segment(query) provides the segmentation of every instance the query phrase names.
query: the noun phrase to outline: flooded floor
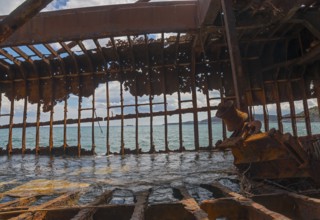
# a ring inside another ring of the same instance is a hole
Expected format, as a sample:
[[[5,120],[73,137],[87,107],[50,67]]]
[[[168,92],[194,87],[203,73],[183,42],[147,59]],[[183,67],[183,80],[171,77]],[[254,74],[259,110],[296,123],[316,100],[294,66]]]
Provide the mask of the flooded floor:
[[[150,203],[169,202],[174,202],[176,199],[172,191],[175,187],[184,186],[195,199],[199,201],[213,197],[212,193],[199,186],[202,184],[209,184],[214,181],[218,181],[237,192],[239,187],[231,180],[237,180],[237,174],[233,164],[233,157],[231,152],[184,152],[184,153],[127,155],[123,157],[114,155],[110,156],[85,156],[80,158],[76,157],[52,157],[28,155],[22,156],[0,157],[0,189],[2,193],[7,192],[2,196],[2,200],[8,200],[8,196],[25,196],[39,194],[54,194],[67,191],[80,190],[83,192],[78,203],[87,203],[104,191],[116,189],[111,204],[130,204],[134,203],[132,194],[138,192],[148,190],[152,190],[149,199]]]

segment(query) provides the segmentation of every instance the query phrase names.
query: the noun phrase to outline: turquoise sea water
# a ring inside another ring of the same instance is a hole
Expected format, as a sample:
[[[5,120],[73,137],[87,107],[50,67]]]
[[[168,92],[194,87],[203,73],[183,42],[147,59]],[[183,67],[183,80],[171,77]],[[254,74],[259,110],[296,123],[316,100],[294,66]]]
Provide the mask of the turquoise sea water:
[[[79,157],[63,156],[51,157],[47,156],[23,155],[4,156],[0,157],[0,193],[4,192],[27,183],[36,184],[24,190],[30,193],[40,187],[50,186],[50,188],[60,187],[61,191],[80,190],[77,186],[73,188],[65,188],[65,182],[87,184],[87,187],[80,189],[84,192],[80,199],[80,204],[90,201],[106,190],[117,189],[118,197],[113,197],[111,204],[132,203],[134,199],[130,195],[131,191],[136,192],[152,189],[152,193],[150,197],[153,202],[172,202],[172,187],[184,186],[197,201],[212,198],[213,194],[203,188],[200,184],[209,184],[216,180],[235,191],[239,190],[239,179],[237,171],[233,165],[233,157],[231,152],[191,152],[160,154],[148,154],[117,156],[117,155],[104,156],[106,149],[106,128],[102,127],[103,133],[98,126],[95,127],[97,151],[98,156],[85,156]],[[149,150],[150,145],[149,126],[139,126],[139,144],[144,151]],[[120,127],[112,126],[110,130],[111,150],[119,153],[120,145]],[[154,143],[157,150],[164,149],[164,125],[154,126]],[[178,125],[169,125],[169,149],[178,149],[179,132]],[[184,144],[187,149],[193,149],[193,125],[183,125],[183,134]],[[125,147],[135,149],[135,126],[125,126]],[[82,127],[81,132],[82,147],[91,149],[91,127]],[[207,125],[202,123],[199,127],[200,145],[208,146],[208,138]],[[63,127],[54,127],[54,146],[61,146],[63,142]],[[68,127],[68,142],[69,146],[77,144],[77,127]],[[35,128],[27,128],[27,148],[34,148],[35,140]],[[41,127],[40,142],[43,147],[48,145],[49,127]],[[21,147],[21,129],[13,129],[13,147]],[[221,124],[213,124],[213,144],[221,138]],[[8,134],[8,129],[1,129],[0,134],[0,144],[3,148],[7,144]],[[306,131],[304,123],[298,123],[299,136],[305,135]],[[312,127],[313,133],[320,133],[320,123],[313,123]],[[284,123],[284,132],[290,132],[291,123]],[[0,203],[14,198],[5,196]],[[270,127],[276,127],[276,123]]]
[[[95,126],[95,136],[96,152],[98,155],[102,155],[106,153],[106,127]],[[112,152],[120,152],[121,134],[121,126],[110,126],[110,146]],[[182,129],[183,133],[183,144],[186,149],[190,150],[194,149],[194,128],[192,124],[184,124]],[[157,151],[165,149],[164,125],[155,125],[153,128],[153,140]],[[146,125],[139,126],[139,146],[144,151],[148,151],[150,148],[150,127]],[[169,148],[172,150],[179,148],[179,125],[168,125],[168,136]],[[135,126],[124,126],[124,138],[125,148],[135,149]],[[91,126],[81,126],[81,147],[87,149],[91,149],[92,143],[91,130]],[[204,147],[208,146],[208,124],[199,124],[199,138],[200,146]],[[67,144],[70,146],[77,146],[77,127],[69,127],[67,129]],[[63,145],[63,127],[54,127],[53,131],[54,141],[54,147],[58,147]],[[35,141],[36,131],[34,127],[32,128],[27,128],[26,142],[27,148],[33,149],[35,145]],[[213,145],[222,138],[222,124],[216,123],[212,125],[212,131]],[[40,146],[49,146],[49,127],[40,127]],[[21,148],[21,144],[22,128],[13,128],[13,148]],[[0,129],[0,147],[5,148],[8,142],[8,129]],[[303,136],[307,135],[305,123],[297,123],[298,133],[299,136]],[[312,131],[315,135],[320,132],[320,123],[312,123]],[[291,123],[283,123],[284,129],[284,133],[288,132],[292,133]],[[270,123],[269,128],[275,127],[277,129],[277,123]],[[227,132],[227,136],[231,135]]]

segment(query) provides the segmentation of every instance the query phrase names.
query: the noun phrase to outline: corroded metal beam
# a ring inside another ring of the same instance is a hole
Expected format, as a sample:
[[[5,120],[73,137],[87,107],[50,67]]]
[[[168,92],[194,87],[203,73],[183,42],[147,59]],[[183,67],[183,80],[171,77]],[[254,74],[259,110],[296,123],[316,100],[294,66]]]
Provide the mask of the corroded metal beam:
[[[247,112],[247,109],[245,97],[245,91],[246,85],[245,74],[243,70],[242,62],[241,58],[241,54],[237,37],[235,16],[232,8],[233,4],[232,5],[232,0],[221,0],[224,16],[223,16],[226,29],[226,35],[228,46],[228,52],[230,57],[231,63],[232,74],[237,105],[237,107],[243,111]]]
[[[33,17],[38,13],[51,2],[53,1],[51,0],[27,0],[22,4],[1,21],[0,26],[0,43],[4,42],[7,39],[16,31]]]
[[[109,36],[120,36],[148,33],[175,32],[184,32],[196,29],[200,26],[198,4],[196,1],[180,1],[178,2],[157,2],[141,4],[133,4],[105,6],[58,11],[41,13],[34,18],[1,44],[1,47],[10,46],[34,44],[52,42],[68,41],[79,40],[79,35],[83,39],[101,38]]]
[[[92,202],[85,206],[89,207],[90,208],[85,208],[78,212],[77,215],[72,218],[72,220],[83,220],[93,218],[93,216],[96,212],[98,209],[97,207],[93,208],[91,207],[106,204],[112,199],[112,197],[113,191],[107,191],[97,198]]]

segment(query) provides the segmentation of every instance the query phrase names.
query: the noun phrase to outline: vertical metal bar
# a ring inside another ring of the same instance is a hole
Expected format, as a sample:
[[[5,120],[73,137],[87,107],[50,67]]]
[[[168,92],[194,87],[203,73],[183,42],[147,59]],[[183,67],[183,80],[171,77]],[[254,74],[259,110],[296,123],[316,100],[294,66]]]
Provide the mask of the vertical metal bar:
[[[167,96],[166,98],[167,93],[166,89],[167,79],[166,74],[166,69],[164,66],[165,63],[164,58],[164,33],[161,33],[161,37],[162,51],[161,56],[163,75],[163,90],[164,108],[164,127],[165,145],[165,150],[168,154],[169,150],[168,141],[168,124],[167,107]]]
[[[77,144],[78,152],[78,156],[81,156],[81,108],[82,98],[80,90],[80,81],[79,84],[79,88],[78,105],[78,119],[77,136]]]
[[[138,99],[137,92],[138,94],[138,89],[137,76],[135,79],[136,94],[135,95],[135,114],[136,112],[135,119],[135,130],[136,152],[138,155],[139,151],[139,121],[138,112],[139,114],[138,109]]]
[[[276,75],[274,83],[275,87],[276,106],[277,115],[278,127],[279,130],[282,134],[283,132],[282,115],[282,112],[280,102],[279,88],[278,81],[277,82],[280,69],[278,69]]]
[[[95,90],[93,91],[92,100],[92,146],[91,150],[92,154],[95,154],[95,146],[96,148],[95,141],[95,118],[94,120],[95,116]]]
[[[92,139],[92,143],[91,150],[92,154],[95,154],[95,118],[95,90],[93,90],[92,99],[92,119],[91,117],[92,127],[91,129],[92,133],[91,137]],[[80,40],[76,43],[78,43],[78,45],[86,56],[88,63],[89,68],[92,76],[92,80],[94,81],[94,70],[93,66],[92,61],[90,58],[89,53],[86,48],[82,41]]]
[[[267,109],[265,104],[261,105],[263,106],[263,111],[264,119],[265,131],[267,132],[269,129],[269,117],[267,113]],[[263,92],[264,94],[264,89]]]
[[[149,103],[150,121],[150,153],[154,153],[155,151],[155,147],[153,139],[153,110],[152,105],[153,95],[152,78],[152,73],[149,62],[149,54],[148,41],[148,37],[145,33],[144,38],[145,36],[146,57],[146,64],[148,68],[148,79],[149,95]]]
[[[121,79],[120,86],[120,97],[121,113],[121,155],[124,155],[124,106],[123,89],[123,83]]]
[[[24,99],[24,104],[23,117],[23,121],[22,138],[22,154],[24,154],[26,149],[26,128],[27,112],[27,108],[28,100],[27,95]],[[27,90],[27,82],[26,84],[26,92]]]
[[[220,78],[219,76],[220,82],[220,95],[221,103],[225,102],[224,101],[224,95],[225,97],[224,90],[224,81],[222,75]],[[227,137],[226,131],[226,127],[223,120],[222,121],[222,136],[224,141]]]
[[[199,145],[199,137],[198,118],[198,114],[197,103],[196,84],[196,68],[195,53],[194,49],[192,49],[191,62],[191,69],[192,85],[192,89],[191,87],[192,93],[193,112],[194,130],[194,138],[195,150],[199,150],[200,146]]]
[[[310,119],[310,114],[308,106],[306,90],[305,84],[305,80],[304,76],[306,71],[306,68],[304,68],[304,70],[302,74],[302,78],[301,87],[303,99],[303,106],[305,114],[305,121],[306,125],[307,135],[310,136],[312,135],[312,131]],[[301,33],[299,33],[299,38],[298,36],[299,41],[299,45],[302,57],[304,54],[304,52],[301,37]]]
[[[165,152],[169,153],[168,138],[168,124],[167,107],[166,86],[167,76],[166,78],[166,73],[164,73],[163,76],[164,77],[163,80],[163,92],[164,108],[164,128],[165,144]],[[164,68],[163,69],[164,71]]]
[[[7,152],[9,156],[12,152],[12,134],[13,124],[14,108],[14,96],[12,93],[11,100],[10,111],[9,128],[8,143],[7,148]],[[15,88],[13,81],[12,83],[12,91],[14,94],[14,86]]]
[[[49,147],[51,153],[53,146],[53,118],[54,110],[53,101],[52,103],[52,107],[50,111],[50,124],[49,139]],[[53,92],[53,90],[51,91]],[[52,94],[53,97],[53,93]],[[52,83],[53,85],[53,82]]]
[[[232,73],[235,93],[237,103],[237,107],[243,111],[247,112],[248,110],[245,101],[245,93],[246,83],[244,75],[244,72],[242,68],[241,57],[237,36],[235,21],[235,17],[233,11],[233,3],[232,5],[233,0],[221,0],[222,8],[224,13],[223,15],[226,32],[228,48],[231,64]]]
[[[64,124],[63,133],[64,131],[63,136],[64,136],[63,140],[63,144],[64,152],[66,151],[67,145],[67,112],[68,112],[67,108],[68,106],[67,97],[65,97],[64,102]]]
[[[262,82],[261,86],[262,86],[263,103],[263,110],[264,118],[265,130],[266,132],[269,131],[269,115],[267,109],[267,104],[266,106],[267,101],[265,89],[265,85],[264,81],[263,74],[261,74],[261,78]]]
[[[181,106],[181,97],[180,90],[180,86],[179,84],[178,93],[178,101],[179,117],[179,150],[180,152],[183,151],[183,133],[182,129],[183,129],[182,121]],[[180,79],[179,82],[180,84]]]
[[[212,134],[212,127],[211,112],[210,99],[209,92],[209,88],[208,73],[206,75],[206,82],[207,86],[206,91],[206,97],[207,109],[208,125],[208,135],[209,143],[209,147],[210,149],[213,145]]]
[[[317,99],[318,108],[319,114],[320,116],[320,79],[318,79],[314,81],[315,85],[314,86],[316,91],[315,91]]]
[[[278,123],[278,127],[280,132],[283,132],[282,116],[282,112],[280,103],[279,90],[279,86],[277,81],[275,82],[276,90],[275,88],[277,100],[276,101],[276,107],[277,115]]]
[[[35,145],[36,150],[36,154],[39,154],[39,149],[40,133],[40,106],[41,108],[40,100],[38,100],[37,107],[36,125],[36,147]]]
[[[137,79],[138,81],[137,74],[139,73],[135,72],[135,92],[136,90],[135,99],[135,142],[136,154],[139,154],[139,126],[139,121],[138,112],[139,114],[138,105],[138,95],[137,97],[138,91],[138,84]],[[130,36],[127,36],[127,39],[131,50],[132,60],[132,67],[135,71],[136,69],[136,65],[134,52],[133,43]]]
[[[252,122],[253,118],[253,106],[250,105],[248,109],[248,112],[249,118]]]
[[[305,82],[304,75],[302,75],[301,84],[300,82],[302,92],[303,100],[303,105],[305,116],[305,121],[307,133],[308,136],[311,136],[312,134],[311,124],[310,119],[310,114],[308,106],[306,90],[305,86]]]
[[[292,93],[292,87],[291,83],[292,85],[291,77],[290,79],[287,83],[287,93],[289,97],[289,101],[290,111],[291,121],[293,133],[294,136],[297,137],[297,130],[296,117],[294,101],[293,101],[294,99]]]
[[[106,150],[107,150],[106,154],[109,155],[110,155],[110,146],[109,139],[110,117],[110,105],[109,88],[109,76],[108,71],[107,73],[108,67],[107,60],[106,60],[102,51],[102,48],[98,40],[96,39],[93,40],[96,46],[98,51],[100,54],[104,62],[104,67],[106,75],[106,93],[107,115],[107,123],[106,140]]]
[[[109,86],[109,79],[107,76],[106,85],[106,94],[107,110],[107,126],[106,137],[107,135],[106,139],[107,155],[110,155],[110,103]]]
[[[150,70],[149,73],[149,84],[150,90],[149,99],[149,103],[150,119],[150,152],[153,153],[155,152],[155,146],[153,140],[153,111],[152,104],[153,106],[152,102],[153,98],[152,93],[153,92],[152,85],[152,75]]]

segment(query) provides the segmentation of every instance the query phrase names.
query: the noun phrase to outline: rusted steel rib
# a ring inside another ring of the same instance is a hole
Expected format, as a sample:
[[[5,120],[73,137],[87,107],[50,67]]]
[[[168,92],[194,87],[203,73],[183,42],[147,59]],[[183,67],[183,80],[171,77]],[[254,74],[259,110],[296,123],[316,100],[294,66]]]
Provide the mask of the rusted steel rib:
[[[92,202],[87,205],[88,206],[93,206],[91,207],[82,209],[77,215],[72,218],[72,220],[84,220],[92,218],[92,217],[95,213],[97,211],[98,207],[93,207],[105,204],[106,204],[110,201],[112,197],[113,191],[106,191],[100,196]]]
[[[211,200],[206,200],[201,203],[200,207],[208,213],[209,219],[214,219],[218,217],[224,217],[234,219],[242,218],[247,219],[285,219],[283,220],[290,219],[285,216],[281,214],[272,211],[266,208],[260,204],[253,201],[249,198],[247,198],[239,194],[228,189],[216,181],[212,186],[217,189],[224,194],[228,198],[223,198]]]
[[[186,210],[194,215],[196,220],[208,220],[208,214],[201,209],[195,199],[191,197],[186,188],[182,187],[179,187],[178,189],[183,197],[184,198],[180,201],[184,206],[184,207]]]
[[[35,211],[37,210],[61,206],[74,203],[77,198],[79,194],[79,192],[70,192],[72,193],[67,193],[58,197],[58,198],[51,200],[45,203],[38,206],[35,206],[28,209],[29,212],[24,213],[16,217],[10,219],[13,220],[17,220],[21,219],[28,220],[37,220],[44,219],[47,213],[47,211]]]
[[[230,57],[231,63],[232,75],[234,88],[236,99],[237,106],[241,111],[247,112],[247,106],[245,102],[245,94],[246,82],[245,75],[242,64],[241,56],[239,47],[239,43],[237,37],[237,32],[235,28],[236,22],[233,10],[232,9],[233,4],[231,0],[221,0],[221,2],[224,14],[224,22],[226,29],[226,35],[228,46],[228,52]]]
[[[24,206],[29,204],[35,201],[36,201],[37,198],[33,196],[29,197],[19,198],[18,199],[8,202],[0,204],[0,212],[5,211],[6,211],[10,208],[12,208],[20,206]]]
[[[291,219],[297,219],[295,218],[304,219],[317,219],[320,215],[320,210],[319,208],[320,204],[320,200],[316,198],[312,198],[304,195],[299,195],[295,193],[274,193],[270,194],[255,195],[250,198],[256,202],[275,212],[281,213]]]
[[[198,3],[195,1],[181,1],[177,2],[151,2],[147,4],[126,4],[75,9],[41,13],[34,18],[0,45],[1,47],[19,45],[27,45],[31,43],[36,44],[50,42],[58,42],[62,39],[65,41],[73,41],[79,38],[79,34],[84,39],[103,38],[103,37],[120,35],[122,36],[149,33],[174,32],[184,32],[194,30],[199,28],[199,18]]]
[[[51,0],[27,0],[18,7],[0,22],[0,43],[4,42],[7,38],[8,38],[17,30],[27,22],[34,16],[38,13],[51,2],[53,1]]]
[[[185,108],[185,109],[178,110],[180,109],[175,110],[167,111],[167,115],[169,116],[181,113],[182,114],[192,113],[193,112],[193,108]],[[67,119],[65,124],[76,124],[78,123],[78,119]],[[126,114],[128,115],[124,115],[124,119],[134,119],[136,116],[136,114]],[[150,113],[139,113],[138,116],[140,118],[146,117],[150,117]],[[109,120],[119,120],[121,119],[121,115],[116,115],[112,117],[109,117]],[[53,125],[60,125],[64,124],[64,120],[57,120],[53,122]],[[80,122],[82,123],[87,122],[91,122],[92,118],[91,117],[89,118],[81,119]],[[156,116],[163,116],[165,113],[161,111],[157,112],[154,112],[153,115]],[[47,122],[39,122],[39,126],[44,126],[49,125],[50,121],[45,121]],[[200,107],[202,108],[198,108],[198,112],[205,112],[207,111],[207,107]],[[104,118],[104,119],[100,117],[94,119],[96,120],[94,121],[104,121],[102,120],[108,121],[108,117]],[[18,123],[13,125],[14,128],[21,127],[24,125],[22,123]],[[26,127],[33,127],[37,125],[36,123],[27,123]],[[1,125],[0,128],[9,128],[9,124],[5,125]],[[215,106],[211,106],[210,108],[211,110],[215,110],[218,108]]]
[[[145,218],[145,211],[147,207],[149,193],[151,192],[147,191],[145,192],[139,193],[136,197],[137,203],[136,201],[134,211],[133,213],[130,220],[144,220]]]
[[[13,125],[14,109],[14,101],[15,101],[13,98],[10,104],[10,108],[9,129],[8,137],[7,152],[10,155],[12,152],[12,141],[13,129]],[[11,86],[12,90],[13,92],[15,88],[15,87],[14,83],[13,82]]]

